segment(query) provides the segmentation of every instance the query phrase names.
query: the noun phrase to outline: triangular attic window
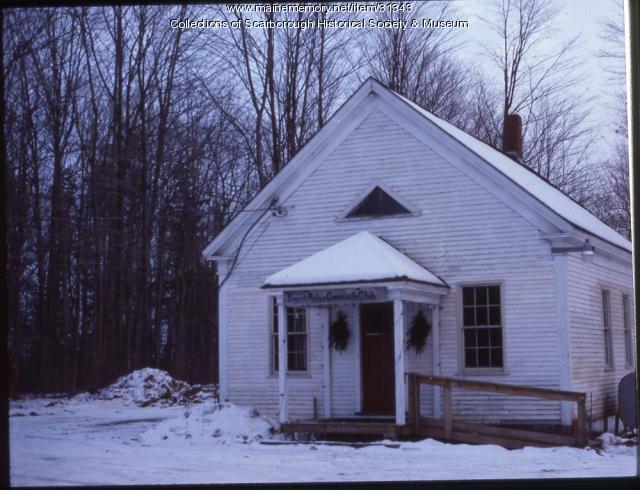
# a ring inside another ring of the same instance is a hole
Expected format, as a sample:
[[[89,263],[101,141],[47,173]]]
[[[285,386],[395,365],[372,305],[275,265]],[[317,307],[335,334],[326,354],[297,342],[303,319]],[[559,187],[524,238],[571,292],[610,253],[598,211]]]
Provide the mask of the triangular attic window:
[[[409,214],[411,212],[377,185],[346,217],[348,218],[361,217],[372,217],[405,214]]]

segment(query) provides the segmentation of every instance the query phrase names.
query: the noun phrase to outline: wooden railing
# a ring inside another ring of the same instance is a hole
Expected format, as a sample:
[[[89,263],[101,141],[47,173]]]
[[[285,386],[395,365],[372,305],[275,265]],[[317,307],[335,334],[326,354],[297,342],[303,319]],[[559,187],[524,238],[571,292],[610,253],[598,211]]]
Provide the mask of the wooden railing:
[[[408,423],[413,425],[413,431],[417,434],[429,433],[439,435],[445,439],[454,441],[486,443],[492,442],[510,447],[520,447],[527,442],[542,445],[573,444],[584,448],[588,441],[586,410],[586,393],[567,391],[463,379],[413,373],[407,373],[408,392],[409,396],[408,403],[409,414]],[[573,402],[577,403],[577,417],[573,423],[573,432],[571,436],[544,433],[536,431],[498,427],[485,424],[458,421],[454,420],[452,410],[452,388],[524,397]],[[422,384],[441,386],[443,390],[443,418],[439,419],[420,416],[420,388]]]

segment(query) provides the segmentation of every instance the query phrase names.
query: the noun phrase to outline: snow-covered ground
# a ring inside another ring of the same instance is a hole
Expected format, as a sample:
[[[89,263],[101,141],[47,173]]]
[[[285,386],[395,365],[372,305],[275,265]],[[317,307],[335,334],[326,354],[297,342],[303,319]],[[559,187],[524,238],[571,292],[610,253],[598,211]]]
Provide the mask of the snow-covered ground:
[[[16,486],[123,484],[298,482],[528,478],[635,476],[635,447],[626,446],[621,439],[605,434],[602,450],[569,448],[529,448],[510,450],[490,445],[446,444],[429,439],[419,442],[401,442],[397,448],[378,445],[360,448],[319,444],[263,445],[261,441],[283,439],[274,430],[275,422],[249,409],[229,404],[221,407],[209,396],[210,388],[194,389],[186,396],[166,396],[164,390],[157,388],[168,381],[162,372],[148,370],[138,374],[94,395],[82,395],[72,398],[28,398],[11,402],[10,414],[11,482]]]

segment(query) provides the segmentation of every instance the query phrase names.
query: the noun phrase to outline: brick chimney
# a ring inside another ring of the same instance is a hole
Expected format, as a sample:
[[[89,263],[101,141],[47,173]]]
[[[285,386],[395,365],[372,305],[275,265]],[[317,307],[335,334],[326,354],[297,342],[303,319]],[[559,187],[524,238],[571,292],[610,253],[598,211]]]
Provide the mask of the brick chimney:
[[[520,162],[522,158],[522,118],[517,114],[508,114],[504,122],[503,135],[503,152],[510,156],[512,158]]]

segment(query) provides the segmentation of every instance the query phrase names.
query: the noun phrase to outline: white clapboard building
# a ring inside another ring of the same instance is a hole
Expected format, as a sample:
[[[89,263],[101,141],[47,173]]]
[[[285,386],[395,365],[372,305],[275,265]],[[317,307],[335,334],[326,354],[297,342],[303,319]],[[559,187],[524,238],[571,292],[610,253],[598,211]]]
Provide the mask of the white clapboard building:
[[[587,411],[595,420],[615,406],[618,381],[634,367],[631,243],[512,157],[477,140],[370,78],[349,98],[330,120],[207,247],[203,256],[217,263],[219,282],[219,372],[221,400],[252,406],[283,421],[392,415],[398,425],[406,422],[407,400],[406,373],[418,373],[587,393]],[[570,403],[467,392],[456,395],[452,409],[458,419],[570,425],[577,414]],[[443,408],[439,387],[420,391],[420,413],[438,416]],[[408,342],[410,330],[420,316],[428,323],[424,347],[421,352]],[[518,139],[507,143],[518,151]],[[511,118],[516,136],[518,118]]]

